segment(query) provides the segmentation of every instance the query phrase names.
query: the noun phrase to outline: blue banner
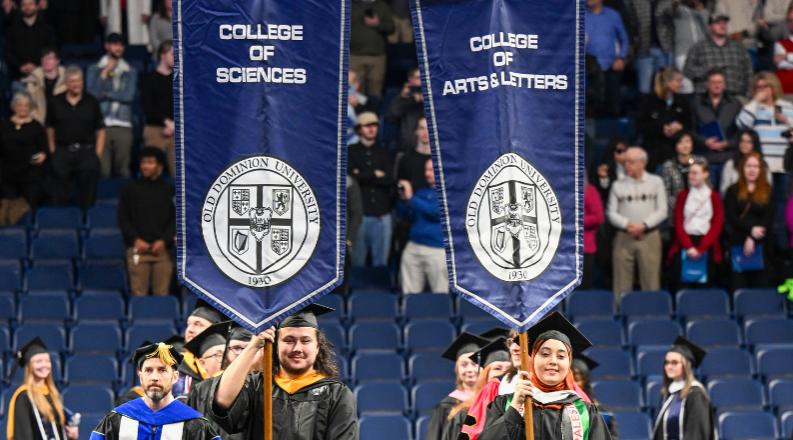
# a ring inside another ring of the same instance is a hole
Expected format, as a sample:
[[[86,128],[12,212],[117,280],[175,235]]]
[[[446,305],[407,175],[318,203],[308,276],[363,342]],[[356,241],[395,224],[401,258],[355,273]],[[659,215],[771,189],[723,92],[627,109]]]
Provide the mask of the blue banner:
[[[518,331],[523,332],[550,310],[581,282],[583,259],[583,204],[584,14],[584,0],[411,0],[411,4],[424,93],[424,106],[428,121],[451,289]]]
[[[251,331],[260,332],[316,300],[341,283],[344,263],[346,194],[347,51],[349,35],[349,0],[305,0],[297,7],[292,0],[174,0],[175,107],[176,119],[178,270],[179,280],[221,311]]]

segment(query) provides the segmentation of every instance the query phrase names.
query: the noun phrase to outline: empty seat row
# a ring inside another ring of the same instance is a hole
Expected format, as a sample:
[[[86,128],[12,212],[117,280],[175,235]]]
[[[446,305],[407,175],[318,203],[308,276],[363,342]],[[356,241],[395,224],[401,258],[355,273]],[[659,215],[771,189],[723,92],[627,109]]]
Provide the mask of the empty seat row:
[[[96,206],[89,209],[84,215],[82,210],[77,207],[43,207],[38,209],[35,213],[35,217],[31,223],[29,219],[23,219],[22,227],[30,227],[36,230],[47,229],[73,229],[96,228],[118,228],[117,213],[117,208],[113,206]],[[18,227],[16,228],[5,228],[6,230],[23,228]],[[101,197],[98,190],[98,198],[109,198],[107,197]],[[100,179],[100,186],[104,184]],[[124,183],[129,182],[125,178]],[[112,197],[118,197],[117,193]]]
[[[41,230],[28,244],[27,231],[19,229],[6,230],[0,229],[0,259],[83,259],[124,258],[126,250],[119,229],[93,229],[90,235],[81,240],[77,230],[73,229],[55,229]]]
[[[36,260],[33,266],[24,270],[20,262],[16,260],[0,260],[0,291],[57,290],[86,289],[102,289],[127,290],[126,272],[123,262],[119,260],[90,260],[82,264],[77,265],[77,271],[75,276],[75,266],[71,260]]]

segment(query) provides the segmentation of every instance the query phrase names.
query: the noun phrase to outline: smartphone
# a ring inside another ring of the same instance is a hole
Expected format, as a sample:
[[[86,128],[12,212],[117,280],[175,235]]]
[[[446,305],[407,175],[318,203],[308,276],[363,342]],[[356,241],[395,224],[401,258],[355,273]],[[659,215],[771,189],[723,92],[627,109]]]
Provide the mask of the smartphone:
[[[43,155],[44,154],[40,152],[38,153],[37,153],[32,156],[31,155],[31,160],[35,161],[36,160],[40,159]]]
[[[779,105],[775,105],[775,112],[778,113],[782,113],[782,107]]]
[[[421,86],[410,86],[409,89],[410,93],[413,94],[420,94],[422,93],[422,89]]]

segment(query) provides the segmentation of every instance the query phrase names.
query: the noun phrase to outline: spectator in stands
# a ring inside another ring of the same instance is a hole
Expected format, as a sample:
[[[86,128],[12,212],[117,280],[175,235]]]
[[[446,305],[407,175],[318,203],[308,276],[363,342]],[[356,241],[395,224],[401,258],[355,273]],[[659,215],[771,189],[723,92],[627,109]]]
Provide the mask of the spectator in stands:
[[[351,22],[349,68],[358,74],[363,93],[381,98],[383,93],[383,83],[386,72],[386,38],[395,31],[395,26],[390,8],[384,0],[352,0],[350,23]]]
[[[771,72],[760,72],[755,76],[751,86],[752,99],[744,105],[736,120],[736,124],[739,129],[754,129],[759,136],[764,157],[772,173],[784,173],[783,160],[789,141],[780,134],[793,128],[793,104],[783,99],[783,93],[779,79]]]
[[[739,140],[738,147],[733,153],[733,157],[726,162],[722,174],[719,187],[719,192],[722,197],[725,196],[729,187],[738,182],[740,172],[739,167],[742,162],[744,157],[750,153],[755,152],[764,160],[759,136],[753,129],[747,129],[739,132],[738,138]],[[766,174],[768,182],[772,182],[773,178],[772,174],[766,165]]]
[[[174,65],[173,44],[172,40],[166,40],[159,47],[157,53],[159,58],[159,62],[156,69],[143,76],[140,87],[141,103],[146,120],[146,124],[143,133],[144,145],[158,148],[166,154],[169,176],[175,179],[175,154],[173,90],[173,75]]]
[[[710,37],[697,43],[690,49],[683,72],[685,76],[693,80],[696,94],[701,94],[706,92],[707,73],[713,68],[718,68],[723,71],[726,82],[726,91],[736,96],[745,96],[748,91],[753,72],[753,66],[752,61],[747,51],[741,43],[731,40],[727,33],[727,25],[730,20],[729,16],[722,13],[713,13],[709,20]]]
[[[355,114],[359,116],[365,112],[372,112],[376,114],[379,112],[379,104],[376,98],[374,97],[360,92],[360,84],[357,73],[351,69],[348,73],[349,88],[348,95],[348,103],[355,109]]]
[[[150,283],[152,294],[161,296],[168,295],[173,270],[173,266],[168,248],[172,246],[176,234],[174,198],[175,192],[173,185],[160,178],[165,164],[165,156],[162,151],[153,147],[146,147],[141,150],[140,172],[142,177],[125,185],[119,196],[118,221],[127,249],[127,265],[132,295],[144,296],[148,294]]]
[[[428,186],[425,170],[426,161],[431,159],[431,153],[429,135],[426,118],[422,117],[416,120],[414,132],[415,133],[416,141],[412,150],[397,159],[397,180],[405,180],[409,181],[414,192],[419,190]]]
[[[641,290],[648,291],[658,290],[660,286],[661,253],[662,249],[658,228],[667,217],[666,195],[662,178],[645,171],[647,160],[647,153],[639,147],[629,147],[626,153],[625,166],[626,176],[615,182],[612,186],[608,203],[608,220],[618,230],[613,244],[613,290],[617,305],[623,292],[632,290],[634,285],[634,273],[637,265]]]
[[[421,86],[421,76],[418,68],[415,67],[408,70],[408,79],[404,84],[399,96],[395,97],[392,101],[384,117],[389,122],[397,125],[397,144],[399,152],[407,152],[412,150],[416,145],[416,125],[419,119],[424,118],[423,97]]]
[[[138,73],[123,57],[125,47],[121,34],[113,33],[108,36],[105,43],[106,55],[101,58],[97,64],[92,65],[88,68],[86,86],[88,92],[99,100],[106,128],[105,147],[101,156],[101,178],[108,178],[112,176],[126,178],[130,176],[130,163],[131,151],[134,140],[132,117],[132,104],[137,90],[138,80]]]
[[[107,35],[117,33],[126,36],[128,39],[127,44],[132,45],[148,46],[149,42],[149,35],[148,24],[152,10],[151,5],[151,0],[125,1],[114,0],[99,0],[100,6],[100,20],[105,29]]]
[[[691,134],[686,131],[680,131],[674,137],[676,156],[665,161],[662,166],[662,175],[667,197],[668,219],[673,219],[675,204],[679,193],[683,190],[688,188],[689,182],[688,176],[690,165],[696,162],[705,160],[702,156],[693,155],[693,139]]]
[[[172,8],[172,0],[160,0],[156,13],[152,16],[149,22],[149,35],[150,39],[149,46],[154,56],[155,60],[159,60],[161,55],[159,50],[166,41],[173,41]]]
[[[595,178],[592,182],[597,188],[600,193],[602,200],[607,200],[611,186],[615,181],[625,176],[624,160],[629,141],[626,137],[619,135],[614,135],[609,141],[604,157],[603,161],[597,168],[594,174]]]
[[[360,115],[356,127],[360,141],[348,148],[348,170],[360,185],[364,216],[361,229],[353,246],[353,265],[359,267],[365,266],[367,254],[371,257],[372,267],[387,266],[392,229],[391,206],[390,198],[393,187],[393,169],[388,151],[377,142],[379,119],[375,113],[365,112]]]
[[[41,65],[32,71],[22,82],[32,97],[35,108],[32,113],[33,118],[41,124],[45,124],[46,120],[46,114],[48,102],[56,95],[66,92],[65,72],[65,68],[60,65],[60,60],[56,51],[54,48],[44,48],[41,60]]]
[[[57,206],[69,205],[72,180],[77,182],[79,206],[85,210],[94,205],[100,165],[99,158],[103,153],[105,137],[104,118],[97,99],[84,91],[83,72],[78,66],[68,66],[65,72],[67,91],[51,100],[48,108],[46,124],[51,158],[51,174],[53,202]]]
[[[639,92],[643,95],[651,94],[654,74],[670,63],[670,58],[674,51],[674,29],[672,19],[665,11],[672,8],[673,2],[669,0],[658,0],[654,1],[640,0],[626,0],[626,4],[633,30],[633,46],[636,57],[634,64],[636,69]]]
[[[760,12],[756,21],[757,25],[758,37],[763,47],[771,47],[781,40],[789,38],[789,29],[788,18],[790,15],[789,0],[767,0],[759,4]],[[774,47],[774,54],[776,54],[776,47]]]
[[[710,12],[706,9],[704,0],[684,0],[680,2],[674,2],[671,8],[667,8],[663,11],[671,17],[674,29],[674,56],[673,65],[682,71],[685,65],[689,50],[694,44],[707,39],[709,33],[707,25]],[[692,80],[684,77],[681,92],[684,96],[694,94],[694,88]]]
[[[774,43],[774,63],[776,67],[776,74],[782,85],[783,92],[789,101],[793,96],[793,34],[780,39]],[[789,31],[793,27],[793,10],[790,10],[786,18],[786,24]]]
[[[617,11],[603,5],[603,0],[587,0],[585,18],[587,26],[587,36],[586,53],[596,57],[605,78],[606,86],[605,101],[601,107],[602,113],[598,112],[600,117],[606,117],[615,118],[621,116],[621,82],[630,43],[628,34]]]
[[[725,162],[731,158],[738,145],[738,130],[735,123],[735,118],[740,111],[742,105],[735,97],[725,91],[726,82],[723,72],[719,69],[711,69],[708,73],[706,82],[707,92],[696,96],[693,101],[692,108],[694,119],[694,126],[698,128],[698,132],[692,133],[695,143],[695,150],[707,159],[711,170],[712,181],[716,184],[720,183],[721,173]],[[710,132],[706,136],[700,133],[705,125],[717,121],[721,132],[717,137]]]
[[[11,118],[0,122],[0,187],[2,199],[15,199],[22,197],[34,212],[39,207],[43,193],[43,187],[45,172],[43,164],[48,154],[47,135],[42,125],[31,116],[34,106],[33,101],[28,93],[24,91],[16,92],[11,104],[15,114]]]
[[[654,172],[657,166],[674,156],[675,146],[674,136],[682,130],[690,131],[693,127],[693,120],[691,108],[688,100],[680,94],[683,76],[675,67],[669,66],[660,70],[656,75],[655,80],[654,93],[647,95],[641,105],[635,121],[636,130],[644,137],[643,147],[649,153],[648,171]]]
[[[594,118],[599,117],[594,106],[599,104],[606,94],[606,82],[604,74],[595,56],[587,54],[585,54],[585,81],[586,85],[585,100],[585,118]]]
[[[30,74],[41,63],[41,55],[44,48],[52,48],[57,47],[56,35],[52,26],[44,21],[44,17],[39,14],[39,0],[22,0],[20,9],[22,13],[19,19],[10,26],[6,32],[6,39],[4,47],[4,54],[8,67],[9,76],[14,81]]]
[[[588,397],[593,405],[595,405],[604,416],[610,435],[611,440],[619,440],[619,427],[612,408],[608,405],[599,401],[595,396],[590,377],[590,371],[598,367],[599,363],[585,355],[579,353],[574,355],[571,365],[571,369],[575,383]]]
[[[716,440],[715,434],[716,430],[713,412],[705,387],[694,377],[694,369],[698,367],[706,354],[704,350],[679,335],[666,355],[663,367],[664,372],[662,392],[662,401],[653,430],[652,440],[661,440],[675,437],[690,440]]]
[[[744,156],[740,166],[739,182],[729,188],[724,198],[724,208],[728,243],[730,247],[730,252],[733,259],[741,253],[746,257],[751,257],[757,252],[761,252],[764,267],[760,270],[732,271],[732,289],[769,287],[771,282],[771,272],[773,244],[770,239],[776,212],[776,206],[772,184],[767,180],[765,165],[760,155],[753,152]]]
[[[58,1],[53,1],[49,8],[50,14],[54,21],[58,37],[61,44],[84,44],[94,42],[97,18],[99,16],[98,3],[94,0],[70,0],[66,1],[60,0]]]
[[[680,192],[676,201],[672,218],[674,222],[674,235],[668,258],[672,261],[672,271],[670,276],[671,284],[685,288],[707,287],[715,285],[716,265],[721,264],[722,254],[719,240],[724,220],[724,213],[721,199],[717,192],[711,188],[709,177],[709,167],[706,160],[700,159],[693,162],[690,166],[688,176],[689,187]],[[686,253],[686,258],[695,261],[706,257],[707,265],[707,274],[704,283],[685,280],[681,279],[682,252]]]
[[[8,439],[28,440],[47,440],[55,438],[76,440],[79,436],[78,427],[66,426],[66,419],[60,394],[53,381],[51,360],[45,344],[39,337],[35,337],[14,354],[14,364],[11,375],[12,377],[18,366],[24,368],[24,382],[14,393],[9,403],[7,433]]]
[[[758,25],[756,17],[758,17],[761,10],[760,2],[745,0],[720,0],[716,2],[715,12],[730,17],[727,28],[727,32],[732,40],[737,42],[741,42],[746,50],[757,50],[757,31]]]
[[[597,248],[596,237],[597,230],[604,221],[604,216],[603,203],[598,190],[595,186],[589,183],[589,179],[585,177],[584,208],[584,260],[583,277],[579,288],[583,290],[591,289],[593,284]]]
[[[425,282],[429,284],[431,293],[449,293],[449,283],[440,217],[435,188],[435,179],[432,161],[428,159],[425,163],[425,178],[428,186],[414,191],[410,181],[406,180],[400,180],[399,196],[402,200],[398,207],[399,216],[413,223],[410,228],[410,240],[407,244],[402,255],[400,270],[400,282],[403,294],[419,293],[424,291]]]
[[[392,34],[388,36],[388,44],[394,44],[403,43],[410,44],[414,43],[414,37],[412,20],[409,2],[408,0],[390,0],[389,4],[393,14],[393,18],[395,26],[395,30]]]

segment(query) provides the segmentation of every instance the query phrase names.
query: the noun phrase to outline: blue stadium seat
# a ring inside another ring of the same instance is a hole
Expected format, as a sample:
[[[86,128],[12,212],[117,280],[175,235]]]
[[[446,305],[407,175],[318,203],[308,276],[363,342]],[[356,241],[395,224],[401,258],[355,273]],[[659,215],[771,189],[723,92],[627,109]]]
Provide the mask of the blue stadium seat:
[[[327,321],[333,321],[337,322],[346,318],[345,303],[344,299],[341,295],[335,294],[327,294],[315,302],[317,303],[334,309],[336,311],[317,317],[320,322]]]
[[[65,380],[71,386],[78,385],[109,384],[116,383],[118,379],[118,364],[115,356],[91,354],[84,355],[75,355],[66,361],[64,374]]]
[[[117,293],[105,295],[90,295],[83,291],[83,295],[75,300],[74,317],[74,321],[97,320],[111,320],[116,321],[125,320],[127,315],[124,310],[124,299]]]
[[[632,318],[639,317],[652,317],[667,318],[672,315],[672,304],[671,295],[665,291],[632,291],[630,292],[624,292],[621,297],[620,310],[621,314]]]
[[[403,315],[407,320],[416,319],[449,319],[454,315],[451,298],[446,294],[421,293],[421,294],[404,295],[403,300]]]
[[[340,376],[339,380],[348,384],[349,376],[350,376],[349,371],[350,371],[348,359],[346,356],[342,355],[343,356],[337,356],[338,368],[340,372]]]
[[[383,415],[381,416],[370,416],[362,417],[359,421],[359,440],[413,440],[410,421],[406,418],[398,415]]]
[[[454,376],[454,364],[450,362],[443,362],[438,353],[431,352],[427,353],[420,353],[412,355],[409,360],[409,376],[414,382],[419,383],[430,381],[447,381]]]
[[[91,322],[79,324],[72,329],[70,335],[70,348],[73,353],[78,354],[115,354],[123,349],[122,333],[117,323]]]
[[[36,261],[34,266],[26,271],[25,276],[25,285],[27,289],[34,290],[71,290],[74,286],[73,266],[71,262],[67,260],[63,261],[54,260],[52,261]]]
[[[577,321],[580,318],[593,317],[613,319],[616,312],[613,293],[605,290],[590,290],[588,291],[574,291],[565,298],[565,315]]]
[[[9,330],[3,325],[0,329],[0,365],[2,364],[3,354],[11,352],[11,342]]]
[[[14,341],[13,346],[15,350],[20,348],[35,337],[39,336],[50,351],[64,351],[66,348],[66,335],[62,324],[38,323],[33,324],[25,324],[17,327],[14,333]]]
[[[640,319],[631,323],[628,328],[628,338],[629,344],[636,346],[643,345],[664,345],[669,346],[678,336],[682,335],[682,328],[678,322],[667,319]]]
[[[734,292],[733,299],[734,312],[737,316],[742,318],[749,315],[764,316],[784,316],[785,312],[784,303],[784,296],[777,293],[775,289],[739,289]]]
[[[183,297],[182,306],[182,312],[183,320],[186,321],[189,316],[193,311],[198,297],[191,292]],[[331,295],[326,295],[327,297]]]
[[[350,288],[355,292],[357,290],[378,290],[389,291],[391,288],[391,274],[388,267],[351,267],[349,271]]]
[[[754,439],[777,439],[776,425],[776,421],[773,415],[769,413],[760,411],[740,411],[738,412],[726,412],[719,415],[718,419],[719,433],[721,438],[725,440]]]
[[[741,344],[741,331],[739,325],[734,321],[730,319],[698,319],[690,321],[686,325],[686,337],[695,343],[705,348],[738,348]]]
[[[648,381],[645,388],[645,403],[646,407],[651,409],[655,411],[659,408],[662,396],[663,384],[661,380],[655,380],[653,381]]]
[[[414,439],[419,440],[424,440],[426,433],[428,424],[430,417],[429,415],[424,415],[417,418],[415,424],[415,433]]]
[[[103,419],[105,417],[95,416],[86,416],[81,418],[81,426],[84,426],[79,432],[80,435],[78,440],[89,440],[93,429],[95,429]]]
[[[408,407],[408,391],[401,385],[397,383],[369,383],[356,386],[354,390],[355,399],[361,416],[371,413],[380,413],[403,414]]]
[[[452,382],[427,382],[425,383],[420,383],[414,386],[411,391],[411,400],[413,403],[413,410],[418,416],[429,415],[435,406],[443,399],[456,389],[456,383]]]
[[[113,207],[101,206],[96,206],[88,209],[86,220],[86,227],[91,229],[98,228],[118,228],[117,209]]]
[[[62,382],[62,368],[61,359],[59,353],[51,350],[49,352],[50,356],[52,377],[56,383],[61,384]],[[24,378],[24,368],[18,368],[10,381],[10,387],[14,389],[23,384]]]
[[[789,379],[777,379],[772,381],[768,384],[769,402],[772,407],[779,410],[780,413],[789,410],[793,410],[793,380]]]
[[[461,297],[457,297],[457,307],[456,305],[457,315],[459,316],[465,321],[483,319],[494,319],[493,316],[484,311],[480,308],[470,302],[466,300]]]
[[[126,332],[126,345],[131,351],[139,347],[144,340],[155,341],[162,341],[177,333],[177,332],[171,321],[169,322],[154,322],[151,321],[133,324]]]
[[[780,318],[755,318],[747,320],[744,324],[744,331],[746,344],[750,346],[754,346],[762,344],[793,344],[793,320],[782,317]]]
[[[179,318],[179,302],[174,296],[142,296],[140,297],[132,297],[129,301],[129,318],[132,323],[141,320],[174,320]]]
[[[398,350],[402,348],[399,327],[392,322],[362,322],[351,326],[349,334],[349,343],[350,351],[378,349],[383,350]]]
[[[593,343],[595,347],[608,348],[622,348],[625,344],[622,325],[610,318],[604,319],[590,319],[576,320],[575,327],[585,335]]]
[[[591,376],[593,380],[610,379],[630,379],[633,374],[632,360],[630,355],[626,352],[620,349],[594,348],[590,348],[584,353],[600,364],[599,367],[591,371]]]
[[[468,332],[474,334],[481,334],[495,327],[504,327],[504,325],[498,321],[493,317],[483,318],[485,319],[470,320],[464,323],[461,328],[461,332]]]
[[[0,291],[15,291],[22,288],[22,270],[20,262],[16,260],[0,260]]]
[[[350,319],[355,321],[377,319],[388,320],[393,321],[398,315],[397,296],[389,293],[372,292],[370,293],[359,293],[351,295],[348,301]]]
[[[113,407],[114,395],[112,390],[108,387],[96,385],[78,385],[68,387],[62,391],[63,405],[74,412],[79,412],[84,415],[98,416],[107,414]]]
[[[77,231],[72,229],[53,229],[51,230],[43,230],[39,232],[37,237],[33,239],[31,246],[30,255],[30,259],[75,259],[80,257],[80,248]]]
[[[662,374],[665,357],[669,349],[665,347],[639,347],[636,351],[636,375],[643,377],[650,375]]]
[[[48,295],[46,296],[27,296],[21,298],[19,309],[20,320],[24,322],[35,321],[50,321],[63,323],[70,319],[69,302],[67,297],[61,296]]]
[[[7,321],[16,319],[16,309],[15,304],[14,297],[13,293],[9,294],[3,293],[0,296],[0,320]]]
[[[791,438],[791,432],[793,432],[793,411],[786,411],[780,416],[781,434],[780,438],[785,439]]]
[[[636,382],[629,380],[608,380],[604,381],[594,381],[592,384],[594,393],[599,401],[609,405],[616,411],[638,411],[643,406],[641,389]]]
[[[730,299],[727,293],[720,289],[682,289],[676,293],[676,312],[679,317],[690,319],[695,317],[702,318],[712,318],[729,317],[730,313]]]
[[[320,324],[320,328],[327,338],[333,345],[336,352],[339,353],[347,353],[346,333],[344,329],[340,324],[321,322]]]
[[[24,259],[28,256],[27,233],[24,229],[18,228],[0,228],[0,259]]]
[[[647,440],[651,435],[651,430],[652,428],[651,421],[647,415],[639,412],[617,412],[614,414],[619,426],[619,438],[625,440]]]
[[[84,227],[83,220],[83,213],[81,209],[77,207],[42,207],[36,211],[35,220],[35,226],[36,230],[49,228],[70,229],[81,229]]]
[[[109,258],[122,259],[126,257],[126,249],[120,232],[113,230],[98,232],[94,229],[90,236],[84,240],[82,258],[84,259],[98,259]]]
[[[766,401],[762,384],[758,381],[751,379],[718,379],[710,381],[707,385],[707,388],[711,403],[718,413],[726,411],[761,410],[766,406]]]
[[[118,263],[105,260],[101,261],[89,261],[80,269],[79,274],[80,286],[84,289],[103,289],[120,290],[125,291],[127,287],[126,271],[123,265]]]
[[[709,350],[698,370],[700,375],[705,376],[711,379],[715,377],[721,377],[725,378],[734,377],[749,377],[754,373],[751,356],[744,350],[734,348],[732,349],[717,349]]]
[[[400,383],[405,380],[405,368],[403,358],[399,355],[395,353],[361,353],[352,358],[350,377],[357,383],[382,382],[391,382]]]
[[[793,369],[790,368],[793,363],[793,347],[787,347],[771,347],[762,349],[757,352],[757,364],[758,374],[765,377],[766,379],[788,377],[793,377]]]
[[[104,179],[100,179],[98,183],[96,195],[97,199],[116,199],[119,197],[121,190],[131,179],[125,178],[108,178]]]
[[[16,389],[15,389],[8,388],[4,389],[0,395],[0,400],[2,400],[2,403],[0,403],[0,407],[5,408],[7,412],[8,407],[9,408],[11,397],[12,399],[14,392],[15,394]],[[4,435],[6,434],[1,434]]]
[[[415,320],[405,327],[405,347],[412,352],[425,351],[439,351],[444,349],[452,343],[456,336],[456,329],[450,322],[442,321],[423,321]]]

